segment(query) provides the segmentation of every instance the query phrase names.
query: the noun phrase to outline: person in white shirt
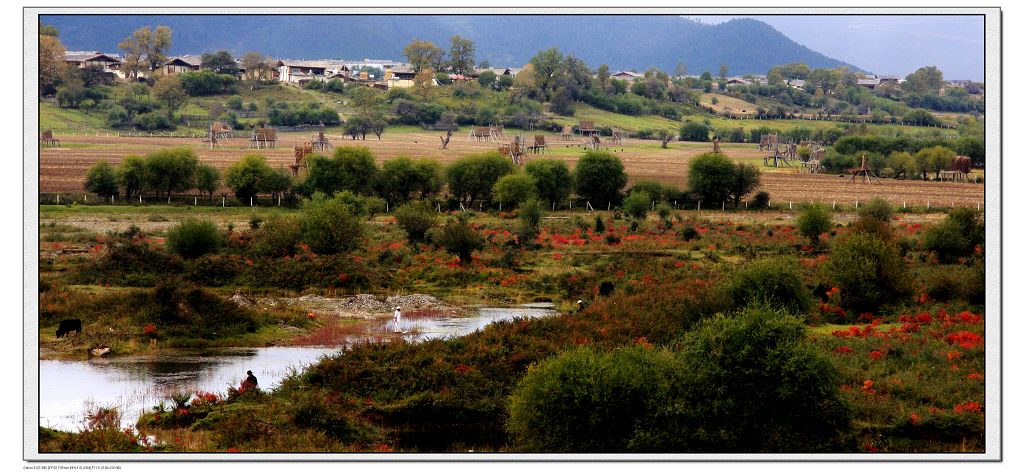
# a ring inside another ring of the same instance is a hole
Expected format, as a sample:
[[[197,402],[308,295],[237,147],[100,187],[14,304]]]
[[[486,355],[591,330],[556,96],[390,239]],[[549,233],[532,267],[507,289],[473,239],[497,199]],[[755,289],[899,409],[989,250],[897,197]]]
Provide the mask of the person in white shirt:
[[[401,316],[400,307],[396,307],[394,313],[394,327],[396,332],[401,331]]]

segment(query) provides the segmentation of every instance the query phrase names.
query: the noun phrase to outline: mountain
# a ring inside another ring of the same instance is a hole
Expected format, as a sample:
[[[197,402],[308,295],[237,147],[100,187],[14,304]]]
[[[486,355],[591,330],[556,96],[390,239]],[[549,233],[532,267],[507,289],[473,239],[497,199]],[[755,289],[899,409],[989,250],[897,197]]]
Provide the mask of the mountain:
[[[276,57],[299,59],[319,59],[323,58],[404,60],[403,47],[413,39],[430,40],[447,51],[450,36],[459,35],[475,42],[477,62],[487,60],[494,66],[522,66],[541,50],[556,47],[563,53],[576,55],[594,69],[602,63],[616,69],[644,70],[653,66],[672,73],[680,62],[694,75],[707,70],[717,76],[721,64],[727,64],[731,75],[766,73],[772,65],[800,62],[816,67],[852,66],[799,45],[765,23],[751,19],[737,19],[715,25],[705,25],[680,16],[650,15],[241,15],[43,15],[40,22],[57,27],[66,49],[118,52],[117,43],[141,26],[167,25],[173,33],[171,54],[189,54],[225,49],[238,56],[253,50]]]

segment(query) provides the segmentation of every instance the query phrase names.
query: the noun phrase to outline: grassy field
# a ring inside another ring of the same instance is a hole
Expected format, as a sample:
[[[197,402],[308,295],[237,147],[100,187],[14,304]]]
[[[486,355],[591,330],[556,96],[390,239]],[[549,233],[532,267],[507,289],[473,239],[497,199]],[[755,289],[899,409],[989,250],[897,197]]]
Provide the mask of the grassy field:
[[[715,93],[705,93],[700,96],[700,104],[705,107],[710,107],[718,113],[724,112],[750,114],[757,112],[758,105],[733,97]],[[717,103],[713,103],[712,99],[717,99]]]

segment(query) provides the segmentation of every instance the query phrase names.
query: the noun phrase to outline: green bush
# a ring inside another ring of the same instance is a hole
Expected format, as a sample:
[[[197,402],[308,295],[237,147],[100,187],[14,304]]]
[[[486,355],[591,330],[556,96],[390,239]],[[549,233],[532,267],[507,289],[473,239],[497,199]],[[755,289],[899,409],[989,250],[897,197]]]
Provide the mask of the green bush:
[[[708,142],[709,140],[710,130],[708,126],[704,124],[696,122],[688,122],[681,127],[680,132],[680,141]]]
[[[704,320],[683,338],[679,355],[685,365],[682,384],[685,399],[681,407],[683,426],[680,435],[685,441],[684,451],[717,452],[821,452],[850,450],[846,444],[851,414],[839,391],[839,374],[833,363],[806,339],[804,322],[779,310],[764,308],[748,308],[731,315],[719,314]]]
[[[689,165],[688,186],[691,192],[701,197],[705,207],[716,206],[729,199],[736,180],[736,167],[726,155],[718,153],[703,153],[691,159]]]
[[[269,178],[274,172],[263,155],[247,154],[239,161],[229,166],[225,172],[225,184],[235,192],[236,197],[246,204],[259,193],[267,191],[265,185]]]
[[[117,174],[114,168],[108,164],[107,160],[100,160],[88,170],[85,185],[86,190],[105,198],[114,195],[118,194],[118,185]]]
[[[492,191],[495,200],[500,203],[507,204],[510,208],[537,196],[537,190],[536,179],[530,175],[525,173],[516,173],[501,177],[495,184]]]
[[[754,209],[764,209],[768,207],[770,203],[770,196],[768,192],[764,191],[759,191],[754,197],[750,206]]]
[[[536,180],[537,194],[538,198],[550,202],[557,203],[568,198],[573,190],[573,177],[564,161],[553,159],[535,159],[529,161],[524,168],[525,173],[531,176]]]
[[[456,219],[448,222],[440,231],[437,235],[435,242],[449,252],[458,256],[463,266],[471,265],[472,259],[472,252],[483,248],[485,242],[478,232],[463,219]]]
[[[726,288],[736,305],[741,307],[759,304],[775,307],[795,315],[802,314],[808,311],[812,304],[811,294],[803,284],[799,264],[792,258],[764,258],[750,262],[746,267],[731,275]]]
[[[470,155],[460,159],[448,166],[446,173],[449,189],[452,195],[461,200],[470,201],[479,199],[486,201],[490,200],[493,187],[500,178],[516,171],[515,165],[511,160],[497,152],[486,152]]]
[[[819,243],[819,236],[823,233],[830,231],[833,225],[831,212],[822,204],[812,204],[805,207],[797,218],[796,223],[800,233],[806,237],[814,244]]]
[[[357,210],[341,196],[329,199],[320,193],[315,193],[313,197],[303,203],[303,213],[300,219],[303,240],[315,252],[319,254],[331,254],[354,249],[360,245],[364,230],[362,218]]]
[[[413,243],[424,242],[427,231],[431,229],[436,223],[438,214],[430,202],[421,200],[407,203],[401,206],[395,210],[394,215],[399,225],[405,232],[410,242]]]
[[[605,151],[586,151],[577,164],[574,173],[577,193],[584,199],[591,201],[594,208],[610,203],[615,204],[619,202],[621,198],[620,192],[626,184],[628,179],[621,161],[617,156]]]
[[[645,218],[648,211],[650,209],[651,197],[647,192],[641,191],[634,191],[623,201],[623,210],[627,215],[637,219],[641,219]]]
[[[537,199],[531,199],[523,203],[518,210],[518,215],[520,222],[520,229],[519,233],[520,242],[524,244],[533,240],[536,236],[540,229],[540,224],[542,217],[541,208]]]
[[[513,441],[514,450],[533,452],[639,452],[668,451],[679,445],[677,425],[680,421],[673,415],[677,411],[678,387],[681,366],[671,352],[634,346],[603,353],[589,347],[574,348],[544,361],[531,368],[510,397],[507,427]]]
[[[840,301],[842,306],[858,313],[877,311],[883,304],[894,304],[910,293],[910,281],[905,265],[895,244],[883,240],[875,235],[860,233],[850,233],[838,239],[829,257],[821,267],[823,281],[840,290]]]
[[[274,215],[266,219],[259,229],[250,248],[255,255],[270,256],[289,256],[295,253],[302,234],[301,224],[298,218],[286,216]]]
[[[922,239],[922,245],[925,250],[935,253],[941,262],[952,262],[961,257],[968,257],[975,251],[975,247],[984,243],[984,226],[979,212],[966,208],[959,208],[951,211],[944,221],[927,229]]]
[[[167,245],[168,249],[186,259],[192,259],[217,250],[223,245],[222,238],[214,223],[210,221],[200,221],[189,218],[167,231]]]
[[[864,204],[864,206],[860,207],[857,212],[861,218],[869,216],[882,221],[888,222],[891,218],[895,211],[894,207],[886,200],[882,197],[876,196]]]

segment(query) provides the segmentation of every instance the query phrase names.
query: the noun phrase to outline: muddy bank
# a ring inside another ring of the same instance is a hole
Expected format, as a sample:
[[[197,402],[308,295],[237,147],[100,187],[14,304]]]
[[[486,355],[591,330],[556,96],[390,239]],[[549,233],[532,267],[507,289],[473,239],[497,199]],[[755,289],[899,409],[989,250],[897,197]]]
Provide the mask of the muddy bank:
[[[327,297],[316,295],[305,295],[294,298],[259,298],[252,300],[237,292],[231,299],[241,306],[262,310],[289,308],[310,312],[318,316],[332,316],[342,318],[372,319],[391,314],[399,306],[404,314],[414,314],[418,312],[429,311],[452,316],[460,315],[464,310],[460,307],[451,305],[431,295],[423,294],[396,295],[384,297],[367,294],[362,294],[346,297]]]

